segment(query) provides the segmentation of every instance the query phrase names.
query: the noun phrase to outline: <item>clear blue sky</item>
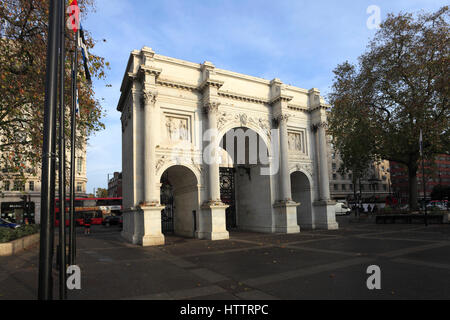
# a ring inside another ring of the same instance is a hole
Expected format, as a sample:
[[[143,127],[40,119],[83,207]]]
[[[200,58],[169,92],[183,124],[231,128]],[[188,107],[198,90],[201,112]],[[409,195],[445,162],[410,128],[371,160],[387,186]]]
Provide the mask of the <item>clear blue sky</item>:
[[[121,131],[120,114],[116,110],[120,92],[120,86],[130,52],[145,46],[151,47],[156,53],[198,63],[210,61],[220,68],[268,79],[279,78],[285,83],[308,89],[316,87],[324,94],[328,92],[333,80],[332,70],[339,64],[347,60],[354,62],[365,49],[369,40],[375,33],[375,29],[369,29],[366,23],[370,16],[367,12],[368,6],[375,5],[380,8],[382,20],[390,11],[396,13],[400,11],[417,12],[421,10],[435,11],[448,2],[439,0],[343,0],[339,1],[329,0],[266,1],[224,0],[97,0],[96,12],[90,13],[87,19],[81,22],[98,42],[94,53],[104,57],[112,64],[105,81],[94,81],[94,89],[107,114],[103,120],[107,129],[95,134],[89,141],[87,160],[88,183],[87,191],[92,192],[94,188],[106,187],[108,173],[121,170]]]

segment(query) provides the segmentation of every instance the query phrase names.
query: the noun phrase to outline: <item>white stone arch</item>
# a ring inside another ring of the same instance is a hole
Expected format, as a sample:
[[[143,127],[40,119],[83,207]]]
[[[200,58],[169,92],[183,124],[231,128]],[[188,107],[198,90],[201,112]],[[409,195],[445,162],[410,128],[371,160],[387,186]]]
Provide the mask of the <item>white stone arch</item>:
[[[263,140],[266,146],[269,153],[268,157],[271,159],[273,158],[273,153],[271,141],[267,134],[263,129],[256,125],[252,122],[249,122],[244,125],[239,121],[235,120],[233,120],[221,127],[219,131],[218,132],[218,141],[221,141],[228,131],[229,131],[236,128],[245,128],[250,129],[257,133],[259,137]],[[237,113],[236,116],[238,115]]]
[[[307,178],[309,182],[311,190],[312,192],[314,189],[314,180],[309,172],[308,172],[304,169],[303,169],[299,166],[293,166],[295,167],[291,167],[290,170],[289,174],[291,175],[296,172],[300,172],[304,174]]]
[[[171,161],[160,168],[158,175],[160,183],[159,185],[162,186],[163,173],[167,172],[170,173],[172,168],[176,171],[172,172],[177,176],[173,180],[169,179],[170,182],[173,187],[173,206],[169,209],[172,213],[171,216],[173,220],[173,231],[175,235],[187,237],[196,237],[196,232],[198,229],[198,220],[201,207],[201,189],[199,181],[200,177],[200,172],[194,165],[187,163],[180,163],[173,161]],[[191,213],[194,213],[195,218]]]
[[[307,170],[303,169],[299,166],[296,166],[290,169],[290,173],[292,196],[294,201],[300,202],[300,206],[297,207],[297,220],[299,225],[301,229],[315,229],[315,220],[313,204],[315,196],[314,191],[314,187],[313,180],[310,174]],[[306,179],[309,184],[307,188],[303,188],[293,183],[293,178],[296,173],[302,174]],[[309,192],[306,195],[305,192]]]
[[[198,165],[191,163],[179,163],[175,161],[167,161],[159,168],[158,169],[156,175],[158,183],[161,179],[164,172],[172,167],[177,166],[181,166],[185,167],[191,171],[195,176],[197,180],[197,185],[199,188],[203,185],[201,168],[200,165]]]

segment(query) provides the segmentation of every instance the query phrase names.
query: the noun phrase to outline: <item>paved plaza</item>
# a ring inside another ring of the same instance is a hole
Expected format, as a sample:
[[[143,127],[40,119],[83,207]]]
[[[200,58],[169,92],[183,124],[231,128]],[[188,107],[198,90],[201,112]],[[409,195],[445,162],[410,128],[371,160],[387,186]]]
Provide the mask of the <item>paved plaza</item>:
[[[84,236],[80,228],[78,236],[78,264],[82,271],[82,290],[69,292],[69,299],[122,299],[142,300],[173,299],[206,300],[327,299],[450,299],[450,225],[435,225],[427,227],[420,225],[377,225],[368,220],[353,221],[348,216],[337,219],[341,226],[339,231],[304,231],[300,234],[286,235],[252,233],[235,231],[230,234],[231,239],[217,242],[173,237],[168,237],[166,246],[144,248],[127,243],[122,239],[118,227],[94,227],[90,236]],[[0,257],[0,300],[19,299],[35,299],[37,294],[38,266],[38,246],[13,257]],[[381,267],[381,290],[368,291],[366,282],[369,275],[365,272],[370,264]],[[54,277],[56,299],[58,277],[55,270]]]

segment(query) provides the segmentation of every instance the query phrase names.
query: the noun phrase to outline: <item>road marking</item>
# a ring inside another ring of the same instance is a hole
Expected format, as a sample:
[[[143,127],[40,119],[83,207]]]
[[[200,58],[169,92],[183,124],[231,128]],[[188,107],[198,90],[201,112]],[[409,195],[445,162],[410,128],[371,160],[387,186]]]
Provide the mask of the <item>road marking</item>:
[[[250,286],[254,286],[263,285],[275,282],[313,275],[328,271],[333,271],[337,269],[345,268],[354,265],[365,264],[374,260],[369,258],[354,258],[356,259],[351,259],[318,266],[313,266],[298,270],[290,271],[272,275],[249,279],[242,281],[240,281]]]
[[[412,253],[429,250],[429,249],[433,249],[448,246],[450,245],[450,243],[443,242],[439,242],[437,243],[429,244],[410,248],[406,248],[392,251],[385,253],[379,254],[379,256],[387,257],[390,258],[394,258],[400,256],[406,255]]]
[[[243,292],[235,294],[238,298],[245,300],[261,301],[268,300],[280,300],[280,299],[274,296],[270,295],[258,290],[250,290],[252,291]]]
[[[190,272],[199,277],[211,283],[217,283],[223,281],[229,280],[230,279],[220,274],[210,270],[203,268],[198,268],[200,269],[195,269],[189,270]]]
[[[357,256],[362,254],[359,253],[334,250],[319,249],[317,248],[308,247],[293,245],[288,245],[290,246],[285,246],[286,248],[299,250],[315,252],[322,253],[334,254],[338,255],[353,256]]]
[[[214,286],[201,287],[189,289],[167,292],[135,297],[124,299],[122,300],[177,300],[190,299],[200,297],[227,292],[226,290],[218,286],[212,285]]]
[[[444,269],[450,270],[450,265],[437,263],[432,262],[428,262],[410,259],[398,258],[397,259],[393,259],[392,262],[402,263],[407,264],[420,266],[429,267],[435,268]]]

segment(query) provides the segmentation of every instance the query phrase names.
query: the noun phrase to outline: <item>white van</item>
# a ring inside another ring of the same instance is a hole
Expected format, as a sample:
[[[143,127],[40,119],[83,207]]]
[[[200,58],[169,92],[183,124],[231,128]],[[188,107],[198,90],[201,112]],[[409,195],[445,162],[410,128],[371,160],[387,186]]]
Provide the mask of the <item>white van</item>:
[[[351,209],[347,207],[344,203],[338,202],[335,206],[335,211],[336,215],[349,215],[351,213]]]

